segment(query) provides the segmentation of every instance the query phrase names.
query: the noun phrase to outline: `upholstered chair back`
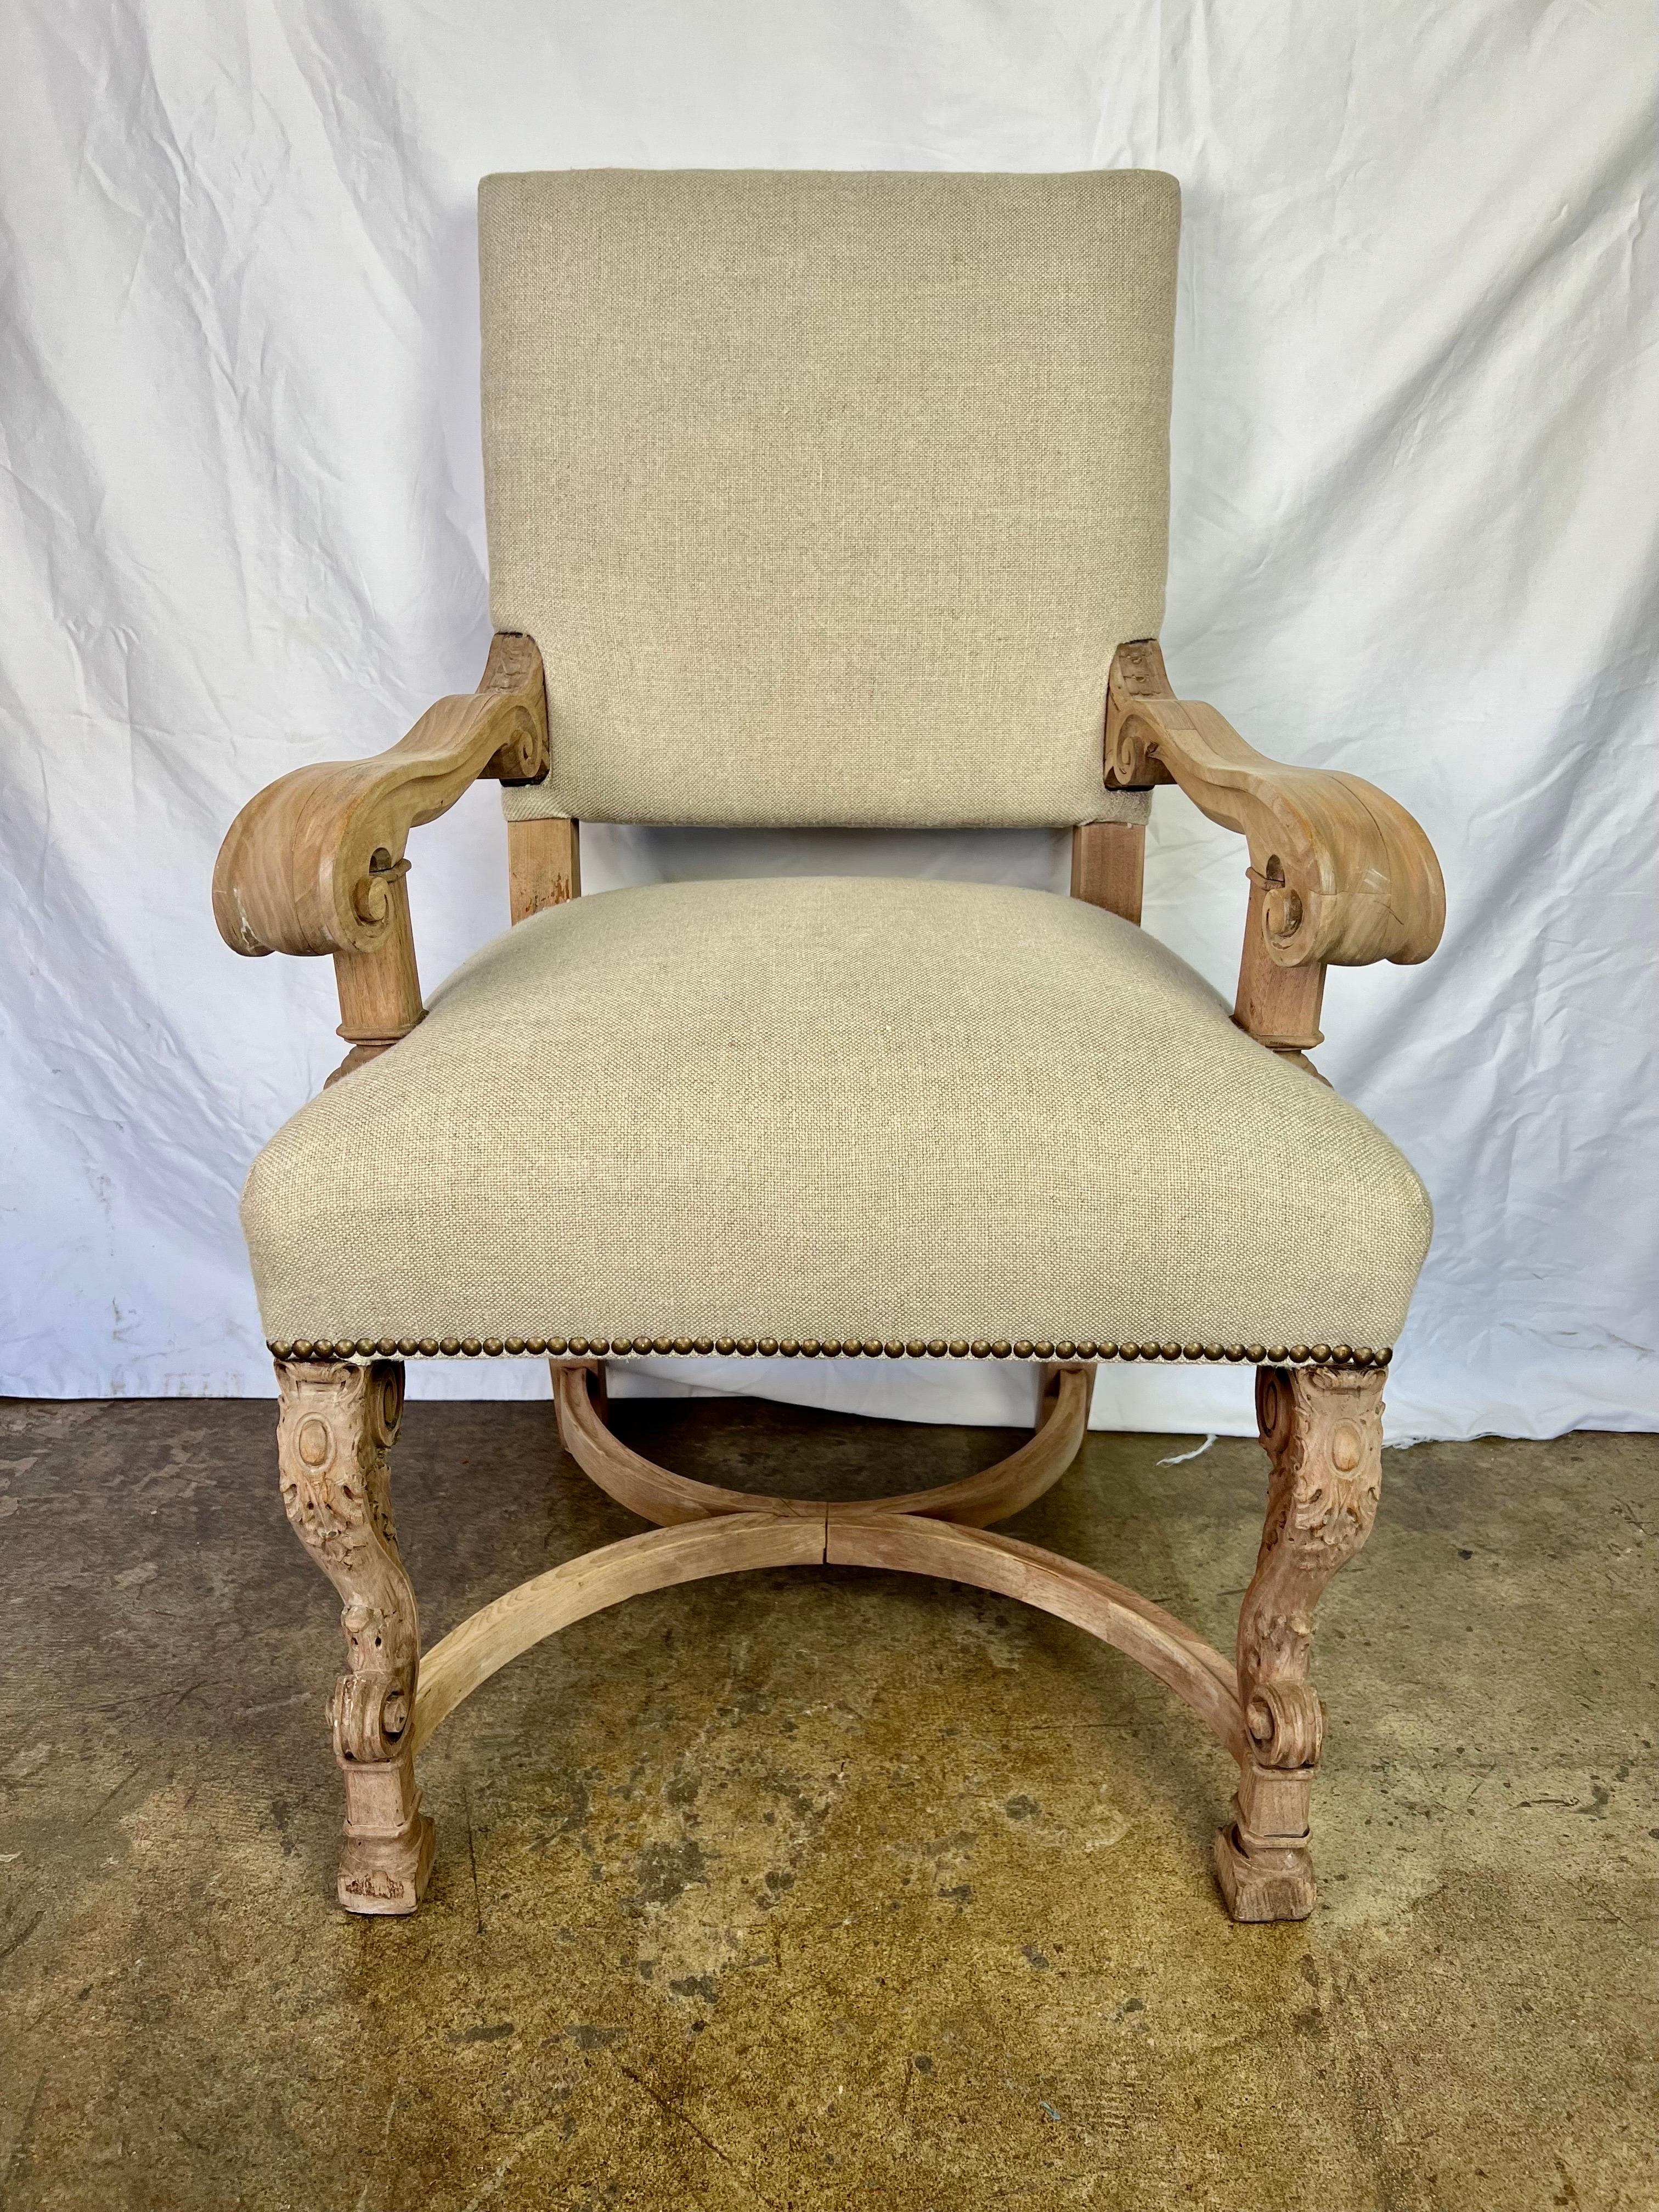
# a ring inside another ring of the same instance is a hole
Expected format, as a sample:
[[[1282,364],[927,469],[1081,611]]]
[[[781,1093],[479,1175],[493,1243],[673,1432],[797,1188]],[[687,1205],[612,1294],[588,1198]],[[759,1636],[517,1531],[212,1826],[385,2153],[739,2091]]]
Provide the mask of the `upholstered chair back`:
[[[1137,170],[1056,175],[575,171],[488,177],[480,189],[483,417],[493,622],[534,635],[546,662],[552,765],[545,783],[507,793],[508,812],[625,822],[868,826],[1079,823],[1102,811],[1103,697],[1114,648],[1159,629],[1167,553],[1169,414],[1179,196],[1172,178]]]

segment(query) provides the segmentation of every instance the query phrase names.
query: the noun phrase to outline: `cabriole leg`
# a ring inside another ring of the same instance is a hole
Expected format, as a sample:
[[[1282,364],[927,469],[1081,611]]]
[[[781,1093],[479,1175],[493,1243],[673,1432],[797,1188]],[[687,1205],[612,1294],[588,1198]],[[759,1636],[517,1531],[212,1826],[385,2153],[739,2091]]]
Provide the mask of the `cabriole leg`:
[[[1325,1716],[1308,1676],[1315,1616],[1320,1596],[1334,1574],[1362,1547],[1374,1523],[1381,1487],[1382,1374],[1375,1370],[1261,1368],[1257,1376],[1258,1428],[1272,1465],[1266,1525],[1255,1571],[1241,1608],[1237,1644],[1239,1694],[1249,1741],[1231,1822],[1216,1838],[1216,1869],[1224,1899],[1235,1920],[1255,1922],[1308,1917],[1316,1893],[1309,1843],[1310,1793],[1322,1746]]]
[[[434,1848],[433,1823],[420,1811],[410,1741],[420,1649],[413,1589],[400,1558],[391,1513],[387,1455],[402,1413],[404,1377],[400,1362],[314,1364],[277,1361],[279,1475],[284,1507],[299,1539],[341,1595],[348,1662],[328,1705],[336,1753],[345,1778],[346,1820],[337,1894],[342,1905],[361,1914],[405,1914],[414,1911],[429,1875]]]

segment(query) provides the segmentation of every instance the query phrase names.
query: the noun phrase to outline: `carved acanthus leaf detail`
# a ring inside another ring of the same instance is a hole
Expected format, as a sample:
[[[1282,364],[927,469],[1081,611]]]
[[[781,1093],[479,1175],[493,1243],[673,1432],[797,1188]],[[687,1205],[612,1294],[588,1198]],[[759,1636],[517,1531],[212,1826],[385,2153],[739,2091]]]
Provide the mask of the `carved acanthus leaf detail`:
[[[1375,1522],[1381,1484],[1381,1376],[1341,1369],[1261,1369],[1258,1374],[1258,1413],[1262,1441],[1272,1462],[1267,1514],[1256,1570],[1241,1611],[1237,1650],[1240,1694],[1258,1763],[1274,1768],[1311,1766],[1318,1762],[1323,1732],[1323,1714],[1308,1678],[1316,1612],[1322,1592],[1334,1573],[1362,1547]]]
[[[396,1758],[412,1716],[418,1667],[418,1627],[414,1595],[399,1553],[390,1508],[387,1452],[396,1436],[403,1403],[403,1369],[398,1362],[297,1366],[277,1363],[279,1467],[283,1504],[296,1534],[341,1595],[348,1668],[336,1686],[330,1709],[337,1755],[345,1762],[380,1762]]]

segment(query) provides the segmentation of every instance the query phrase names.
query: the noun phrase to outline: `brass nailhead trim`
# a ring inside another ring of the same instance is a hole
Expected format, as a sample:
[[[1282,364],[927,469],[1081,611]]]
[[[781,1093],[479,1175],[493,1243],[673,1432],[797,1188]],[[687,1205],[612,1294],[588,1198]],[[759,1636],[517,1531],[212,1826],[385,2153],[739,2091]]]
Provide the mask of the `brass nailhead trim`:
[[[574,1337],[485,1339],[446,1337],[267,1340],[271,1357],[285,1362],[326,1362],[359,1358],[552,1356],[700,1355],[785,1357],[985,1358],[1092,1362],[1152,1360],[1370,1369],[1388,1367],[1393,1358],[1392,1347],[1188,1344],[1015,1340],[898,1340],[649,1337],[622,1335],[615,1339]]]

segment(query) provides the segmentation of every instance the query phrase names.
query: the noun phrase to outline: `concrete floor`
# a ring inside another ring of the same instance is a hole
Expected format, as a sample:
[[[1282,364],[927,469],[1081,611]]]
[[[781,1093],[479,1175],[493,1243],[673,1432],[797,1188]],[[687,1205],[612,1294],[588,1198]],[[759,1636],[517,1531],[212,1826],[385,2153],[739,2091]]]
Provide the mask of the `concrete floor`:
[[[1234,1928],[1214,1898],[1207,1850],[1229,1792],[1229,1762],[1161,1686],[1069,1627],[969,1589],[849,1570],[784,1571],[661,1593],[584,1623],[514,1664],[450,1721],[422,1761],[441,1844],[432,1890],[413,1922],[354,1921],[331,1901],[338,1791],[320,1711],[337,1665],[336,1603],[287,1530],[277,1501],[266,1403],[0,1404],[0,2203],[10,2208],[292,2207],[349,2212],[520,2207],[1105,2208],[1330,2212],[1659,2205],[1655,1572],[1659,1455],[1649,1437],[1429,1447],[1389,1454],[1378,1533],[1325,1601],[1318,1675],[1334,1729],[1316,1809],[1322,1905],[1304,1927]],[[550,1562],[638,1528],[562,1462],[546,1406],[412,1406],[394,1463],[399,1527],[432,1639],[488,1597]],[[1258,1533],[1265,1468],[1254,1444],[1229,1441],[1175,1467],[1180,1439],[1094,1436],[1079,1466],[1012,1528],[1136,1583],[1225,1645]],[[629,1402],[616,1425],[665,1462],[738,1486],[870,1495],[947,1479],[1006,1449],[1006,1433],[890,1429],[763,1405]]]

